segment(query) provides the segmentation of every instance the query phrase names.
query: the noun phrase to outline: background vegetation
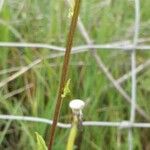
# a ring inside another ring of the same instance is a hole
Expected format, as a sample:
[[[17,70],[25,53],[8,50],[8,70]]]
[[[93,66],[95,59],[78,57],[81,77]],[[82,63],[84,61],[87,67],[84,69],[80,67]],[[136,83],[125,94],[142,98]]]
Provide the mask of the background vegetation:
[[[3,8],[0,14],[0,41],[22,42],[45,43],[65,47],[67,34],[70,21],[68,18],[68,7],[64,1],[48,0],[6,0]],[[71,95],[64,101],[60,119],[61,122],[71,122],[71,112],[68,107],[69,99],[78,98],[85,100],[87,104],[84,113],[84,119],[96,121],[119,121],[128,119],[130,110],[129,104],[125,102],[123,97],[113,88],[107,78],[98,67],[95,61],[89,52],[80,54],[72,55],[70,64],[69,77],[71,80]],[[0,114],[9,114],[42,117],[52,119],[58,89],[60,73],[62,65],[63,58],[57,58],[55,59],[45,59],[40,64],[26,72],[0,89]],[[92,40],[97,44],[112,43],[118,41],[133,40],[134,18],[134,0],[91,0],[93,1],[82,0],[81,14],[81,18]],[[0,149],[9,150],[24,150],[35,149],[36,138],[35,137],[35,131],[41,134],[48,143],[49,130],[49,126],[41,123],[33,123],[18,121],[8,121],[0,120]],[[38,58],[44,58],[48,56],[59,52],[45,49],[25,48],[10,48],[0,47],[0,81],[3,81],[23,67],[28,65]],[[117,147],[118,129],[114,128],[103,127],[99,128],[95,127],[86,127],[84,130],[84,136],[82,145],[82,149],[93,150],[106,150],[127,149],[128,144],[127,137],[128,130],[121,131],[121,148]],[[107,66],[109,70],[113,75],[116,80],[126,73],[130,71],[130,52],[126,52],[115,50],[110,51],[104,50],[98,50],[103,61]],[[138,75],[137,83],[138,85],[137,97],[139,106],[150,116],[149,102],[150,92],[150,70],[146,69]],[[148,39],[150,35],[150,14],[149,12],[150,0],[141,0],[141,25],[140,38],[143,39]],[[134,149],[150,149],[149,137],[150,129],[134,129]],[[54,149],[56,150],[65,149],[66,143],[68,136],[69,130],[63,129],[57,129],[55,144]],[[138,51],[137,56],[137,65],[144,63],[150,58],[150,52],[144,52]],[[74,46],[86,44],[78,29],[75,38]],[[131,89],[130,78],[121,85],[129,94]],[[31,85],[31,87],[18,94],[12,96],[8,95],[15,90]],[[135,121],[145,121],[138,114]],[[149,39],[144,44],[150,43]]]

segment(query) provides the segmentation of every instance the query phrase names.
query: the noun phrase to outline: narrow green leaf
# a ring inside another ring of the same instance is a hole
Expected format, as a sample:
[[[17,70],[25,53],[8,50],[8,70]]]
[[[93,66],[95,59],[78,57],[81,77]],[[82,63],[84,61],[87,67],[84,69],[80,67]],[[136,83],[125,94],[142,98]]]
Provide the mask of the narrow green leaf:
[[[35,131],[37,142],[37,150],[48,150],[47,146],[46,146],[45,142],[42,137],[41,135],[40,135],[36,132]]]
[[[63,95],[62,93],[61,97],[64,98],[70,93],[70,88],[69,87],[70,83],[70,79],[69,79],[66,84],[64,88]]]
[[[71,6],[70,6],[68,14],[68,18],[72,18],[74,12],[75,2],[76,1],[72,0],[70,2]]]

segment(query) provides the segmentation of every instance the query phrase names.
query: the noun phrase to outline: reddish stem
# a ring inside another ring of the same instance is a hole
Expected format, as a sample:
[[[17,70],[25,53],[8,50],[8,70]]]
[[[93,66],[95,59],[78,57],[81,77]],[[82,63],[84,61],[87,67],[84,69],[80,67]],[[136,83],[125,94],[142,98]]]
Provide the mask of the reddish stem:
[[[62,96],[61,96],[63,93],[67,78],[68,69],[70,57],[72,47],[73,43],[73,40],[77,24],[79,13],[80,8],[80,4],[81,0],[75,0],[75,4],[73,16],[71,22],[70,29],[68,35],[67,41],[65,54],[64,59],[62,70],[61,78],[60,83],[59,90],[57,98],[56,105],[54,113],[53,122],[50,132],[50,139],[48,147],[48,150],[52,150],[52,147],[54,142],[55,132],[57,124],[59,117],[62,104]]]

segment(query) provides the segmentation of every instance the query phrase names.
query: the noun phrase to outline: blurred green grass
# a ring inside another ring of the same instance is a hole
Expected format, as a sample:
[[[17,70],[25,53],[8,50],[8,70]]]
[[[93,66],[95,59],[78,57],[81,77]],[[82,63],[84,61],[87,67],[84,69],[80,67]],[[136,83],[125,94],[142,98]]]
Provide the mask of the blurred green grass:
[[[62,1],[47,0],[43,1],[37,0],[25,0],[21,1],[17,0],[6,0],[0,16],[0,41],[28,42],[47,43],[65,47],[68,30],[70,22],[68,18],[68,6]],[[78,98],[85,100],[87,105],[84,111],[84,120],[109,121],[118,121],[125,120],[129,118],[130,107],[114,88],[110,87],[110,83],[102,72],[98,70],[96,63],[88,52],[82,54],[72,55],[70,64],[69,77],[71,80],[71,95],[64,101],[61,113],[60,122],[71,122],[71,112],[68,108],[69,99]],[[28,115],[48,118],[52,118],[59,82],[59,80],[63,59],[61,58],[50,60],[44,60],[39,66],[32,69],[0,89],[0,110],[1,114],[5,114]],[[97,44],[131,39],[133,38],[134,16],[134,0],[111,0],[107,5],[107,1],[99,0],[88,1],[82,0],[81,14],[81,18],[92,40]],[[36,141],[34,131],[39,132],[48,142],[49,130],[49,126],[41,123],[33,123],[5,121],[1,120],[0,127],[0,149],[12,150],[15,149],[21,150],[35,149],[35,145]],[[114,128],[100,127],[102,128],[91,127],[87,127],[84,132],[84,136],[82,145],[82,149],[93,150],[105,150],[128,149],[127,130],[121,132],[121,148],[117,147],[118,130]],[[24,48],[0,48],[0,70],[28,65],[38,58],[42,58],[55,52],[46,49]],[[120,77],[130,70],[130,52],[107,51],[103,50],[98,52],[106,65],[116,79]],[[137,82],[138,86],[137,96],[139,105],[144,109],[147,114],[150,114],[149,105],[149,87],[150,83],[149,74],[149,69],[139,74]],[[149,8],[150,0],[143,0],[141,3],[141,27],[140,38],[148,38],[150,34],[149,26],[150,22]],[[150,130],[146,129],[134,129],[134,149],[146,149],[148,145],[149,134]],[[65,148],[69,130],[63,129],[57,129],[54,150],[66,149]],[[4,96],[12,91],[31,83],[34,87],[7,99]],[[150,52],[137,52],[137,63],[140,64],[149,59]],[[75,38],[74,45],[81,45],[86,44],[79,31],[77,30]],[[125,90],[130,93],[131,84],[130,79],[122,85]],[[5,79],[13,73],[7,73],[0,76],[1,81]],[[138,114],[135,121],[144,121]],[[17,35],[13,33],[15,29]],[[50,64],[54,64],[53,68]]]

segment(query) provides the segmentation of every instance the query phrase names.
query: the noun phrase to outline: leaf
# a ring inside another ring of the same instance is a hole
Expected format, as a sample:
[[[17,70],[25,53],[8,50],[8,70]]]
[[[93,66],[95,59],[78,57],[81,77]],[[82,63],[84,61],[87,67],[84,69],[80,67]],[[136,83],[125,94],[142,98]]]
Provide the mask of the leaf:
[[[45,142],[42,137],[41,135],[40,135],[36,132],[35,131],[37,142],[37,150],[48,150],[48,149]]]
[[[70,86],[70,79],[69,79],[66,84],[64,88],[63,95],[62,93],[61,97],[64,98],[70,93],[69,84]]]
[[[74,12],[72,11],[74,11],[73,8],[70,8],[68,14],[68,18],[72,18]]]
[[[68,14],[68,18],[72,18],[74,11],[75,1],[73,0],[70,1],[71,6],[70,6]]]

